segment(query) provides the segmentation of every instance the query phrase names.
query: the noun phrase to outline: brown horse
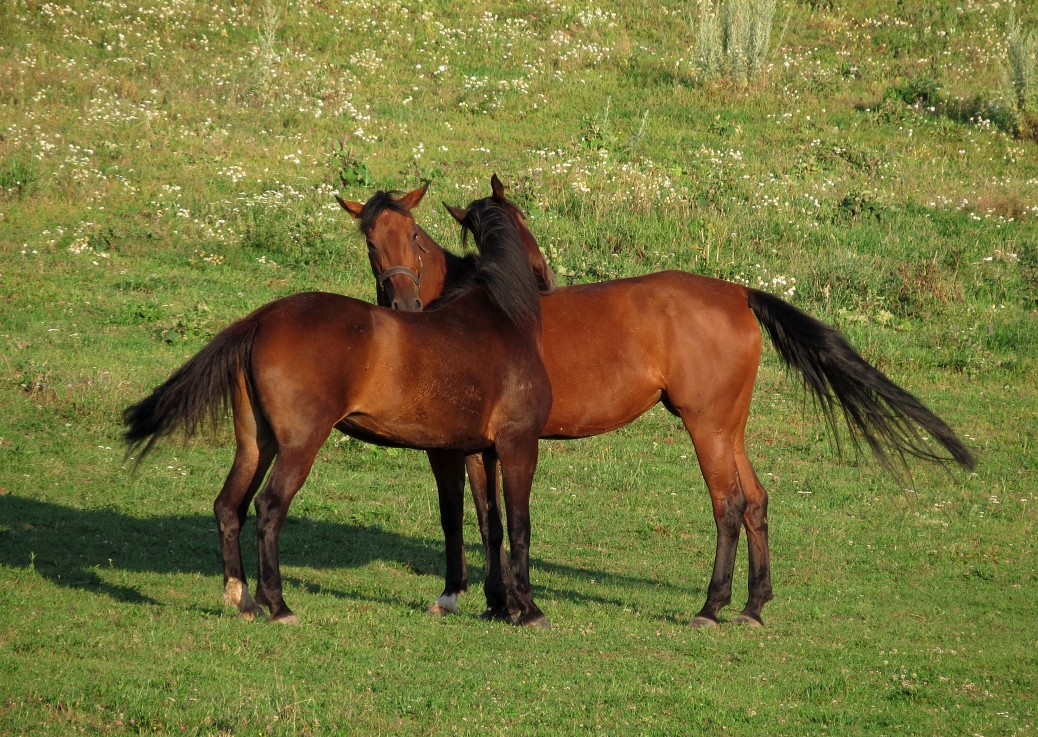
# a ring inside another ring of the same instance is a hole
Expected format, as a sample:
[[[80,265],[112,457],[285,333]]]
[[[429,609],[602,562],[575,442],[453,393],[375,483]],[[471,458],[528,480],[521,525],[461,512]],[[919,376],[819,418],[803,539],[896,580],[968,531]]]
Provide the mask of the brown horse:
[[[715,562],[705,604],[690,624],[699,628],[717,625],[719,611],[731,602],[733,573],[740,528],[746,528],[749,548],[748,601],[735,622],[760,626],[762,606],[772,598],[767,517],[768,496],[745,451],[744,436],[761,350],[761,325],[765,328],[780,356],[817,400],[834,434],[839,407],[855,444],[863,439],[883,464],[891,468],[891,455],[903,464],[908,455],[941,462],[948,459],[932,450],[918,431],[921,426],[962,466],[973,468],[973,455],[940,418],[864,360],[838,332],[773,295],[721,280],[671,270],[640,277],[561,288],[541,298],[544,361],[553,386],[553,406],[540,437],[565,439],[593,436],[625,426],[659,402],[682,421],[693,442],[711,498],[717,531]],[[369,235],[374,275],[379,278],[395,265],[413,261],[419,248],[428,255],[421,291],[413,305],[435,299],[440,284],[448,285],[464,267],[427,237],[411,243]],[[487,479],[494,480],[497,472],[471,456],[466,463],[482,532],[486,537]],[[537,246],[520,209],[504,197],[504,187],[494,175],[491,199],[507,211],[528,250]],[[397,202],[410,211],[425,190],[417,190]],[[464,557],[464,550],[448,539],[447,560]],[[356,217],[359,204],[339,202]],[[460,516],[460,504],[440,514]],[[457,219],[465,212],[450,210]],[[459,519],[443,526],[461,525]]]
[[[550,411],[552,390],[540,356],[540,317],[537,284],[506,209],[495,203],[479,203],[471,207],[464,225],[473,235],[481,255],[471,260],[468,281],[437,309],[424,312],[394,311],[335,294],[302,293],[272,302],[229,326],[147,398],[124,411],[129,449],[143,445],[138,464],[157,439],[183,427],[189,436],[205,420],[216,420],[227,403],[232,407],[237,450],[233,466],[215,504],[225,570],[225,601],[249,619],[269,608],[271,621],[298,622],[282,598],[277,539],[291,501],[308,476],[317,453],[334,428],[357,439],[382,445],[481,454],[487,464],[501,463],[512,561],[489,577],[502,587],[494,594],[518,623],[545,625],[547,620],[533,602],[528,575],[529,497],[538,455],[538,434]],[[257,598],[250,597],[242,565],[239,537],[250,504],[273,461],[273,468],[256,500],[259,564]],[[498,525],[488,530],[488,544],[500,551],[503,535],[496,507]],[[369,227],[374,234],[381,232],[381,218]]]

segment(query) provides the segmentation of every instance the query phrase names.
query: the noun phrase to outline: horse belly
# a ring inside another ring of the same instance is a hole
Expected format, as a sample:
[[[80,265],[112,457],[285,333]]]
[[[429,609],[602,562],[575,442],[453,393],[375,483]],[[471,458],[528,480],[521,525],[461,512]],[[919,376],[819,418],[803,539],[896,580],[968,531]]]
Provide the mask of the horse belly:
[[[341,431],[364,441],[382,445],[423,449],[436,448],[467,450],[481,450],[489,446],[482,403],[464,402],[465,391],[433,392],[420,391],[400,392],[379,392],[376,388],[372,393],[356,398],[349,410],[337,426]]]
[[[487,416],[499,391],[494,378],[485,375],[476,353],[469,344],[448,331],[439,332],[434,340],[427,335],[409,335],[407,327],[387,320],[380,327],[380,338],[370,364],[369,380],[355,387],[343,417],[341,430],[369,442],[416,448],[480,449],[487,448]],[[400,346],[435,346],[437,350],[401,350]]]
[[[590,330],[581,335],[571,335],[566,339],[544,340],[544,362],[552,385],[553,405],[541,436],[553,438],[573,438],[595,436],[625,426],[643,414],[660,400],[663,388],[655,360],[639,336],[612,335],[608,340],[601,340],[595,331]]]

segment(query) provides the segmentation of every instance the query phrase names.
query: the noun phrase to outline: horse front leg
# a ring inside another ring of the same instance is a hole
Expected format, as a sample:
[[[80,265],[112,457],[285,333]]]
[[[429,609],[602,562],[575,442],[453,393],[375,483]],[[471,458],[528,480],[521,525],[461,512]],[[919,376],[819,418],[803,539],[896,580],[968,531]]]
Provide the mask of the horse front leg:
[[[468,590],[468,577],[463,535],[465,463],[465,454],[456,451],[430,450],[427,454],[436,481],[439,499],[441,526],[444,532],[446,565],[445,590],[427,611],[431,616],[444,616],[459,612],[457,602],[459,594]]]
[[[538,442],[535,436],[532,441],[498,444],[498,452],[500,456],[510,547],[509,565],[514,612],[513,621],[519,624],[550,629],[549,621],[533,601],[529,570],[529,556],[531,537],[531,527],[529,505],[533,479],[538,459]]]

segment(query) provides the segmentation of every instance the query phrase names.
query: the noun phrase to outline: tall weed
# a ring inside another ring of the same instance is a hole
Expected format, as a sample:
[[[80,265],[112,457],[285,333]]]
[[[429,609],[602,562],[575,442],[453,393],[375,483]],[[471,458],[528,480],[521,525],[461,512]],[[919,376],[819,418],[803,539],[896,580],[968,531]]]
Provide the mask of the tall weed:
[[[704,81],[722,78],[747,84],[763,72],[769,47],[775,8],[775,0],[721,0],[717,6],[710,0],[703,4],[693,61],[697,76]]]
[[[1023,29],[1015,14],[1011,14],[1007,23],[1006,35],[1007,55],[1006,75],[1013,92],[1016,109],[1016,132],[1018,137],[1030,140],[1038,140],[1038,32]]]
[[[1014,14],[1008,19],[1006,36],[1007,50],[1008,77],[1014,92],[1017,106],[1020,111],[1034,110],[1038,100],[1038,34],[1024,29]]]

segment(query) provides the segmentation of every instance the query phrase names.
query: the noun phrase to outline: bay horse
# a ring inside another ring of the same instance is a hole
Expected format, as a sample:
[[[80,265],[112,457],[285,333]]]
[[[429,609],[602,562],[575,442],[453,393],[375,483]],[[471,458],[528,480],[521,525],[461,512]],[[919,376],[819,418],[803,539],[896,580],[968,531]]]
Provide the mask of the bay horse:
[[[139,448],[138,464],[158,439],[182,428],[188,436],[208,421],[215,422],[229,404],[232,411],[237,450],[232,468],[214,505],[224,564],[224,601],[249,619],[262,615],[266,605],[271,622],[299,623],[283,599],[278,553],[278,537],[290,503],[307,478],[317,453],[334,428],[360,440],[385,446],[454,451],[461,456],[479,452],[487,465],[501,464],[511,555],[506,571],[491,571],[506,612],[518,623],[546,626],[547,621],[532,599],[528,569],[530,491],[538,457],[538,436],[551,408],[551,388],[540,354],[540,311],[536,280],[506,209],[494,201],[470,206],[464,227],[473,234],[480,255],[469,260],[468,278],[435,309],[421,312],[388,309],[337,294],[300,293],[271,302],[229,326],[145,399],[125,410],[127,453]],[[259,567],[256,598],[250,595],[242,565],[239,536],[254,495],[257,517]],[[503,538],[499,513],[497,528],[489,530],[487,544],[501,549]],[[273,467],[257,497],[256,493],[273,461]],[[380,233],[378,221],[369,230]]]
[[[547,439],[575,439],[607,433],[631,423],[659,402],[680,419],[692,440],[711,499],[717,532],[715,559],[705,604],[689,623],[694,627],[716,627],[720,610],[731,602],[735,559],[741,526],[747,531],[749,567],[747,603],[733,622],[762,627],[762,606],[773,598],[767,520],[768,496],[745,450],[745,430],[762,349],[761,326],[765,329],[782,360],[816,400],[832,432],[837,434],[837,413],[842,414],[854,445],[863,440],[883,465],[894,471],[893,462],[912,456],[938,462],[952,460],[969,469],[976,464],[971,452],[941,419],[861,357],[839,332],[772,294],[729,282],[679,271],[668,271],[632,278],[560,288],[541,297],[543,357],[553,388],[553,407],[540,436]],[[460,259],[441,249],[416,225],[418,237],[405,241],[368,234],[373,272],[391,302],[413,285],[410,301],[399,302],[404,310],[430,302],[466,268]],[[488,483],[496,479],[496,470],[472,455],[465,460],[483,537],[487,536]],[[494,174],[490,199],[507,212],[529,252],[538,248],[521,209],[505,197],[502,182]],[[382,277],[396,266],[421,263],[425,253],[423,281],[402,285]],[[444,594],[429,611],[443,614],[455,610],[459,583],[448,579]],[[463,569],[464,548],[447,536],[448,571]],[[443,527],[460,527],[461,501],[440,510],[442,516],[454,516]],[[421,201],[424,186],[397,201],[409,211]],[[934,452],[917,428],[922,427],[950,456]],[[339,199],[340,205],[357,218],[362,206]],[[457,220],[466,212],[447,207]]]

